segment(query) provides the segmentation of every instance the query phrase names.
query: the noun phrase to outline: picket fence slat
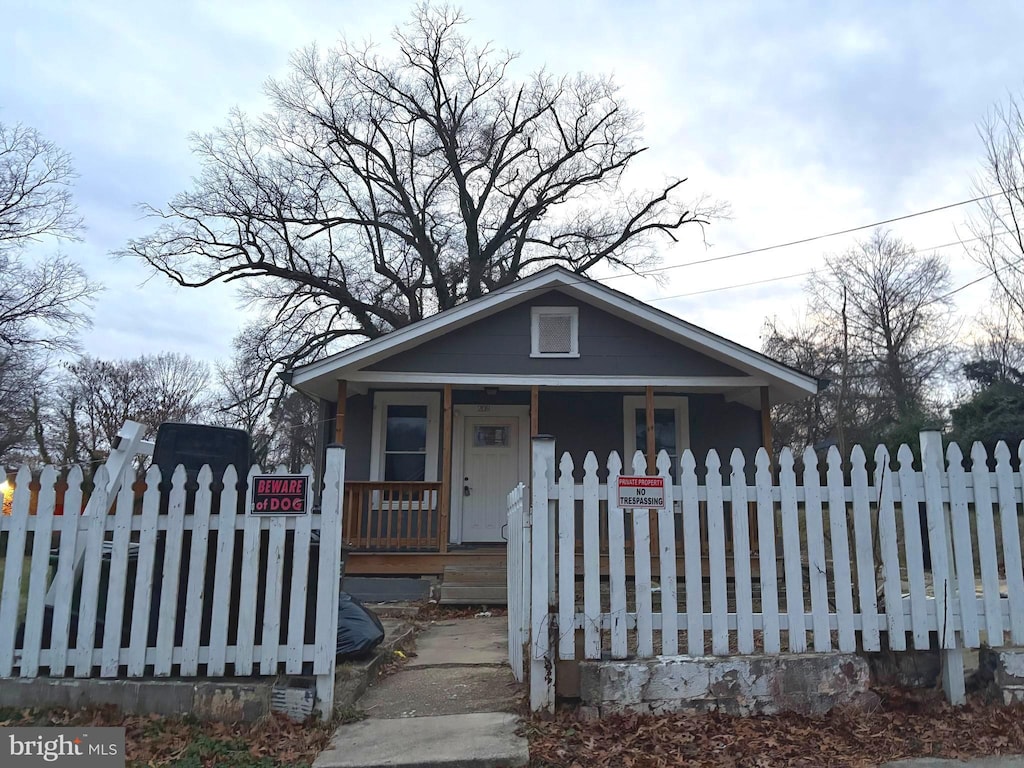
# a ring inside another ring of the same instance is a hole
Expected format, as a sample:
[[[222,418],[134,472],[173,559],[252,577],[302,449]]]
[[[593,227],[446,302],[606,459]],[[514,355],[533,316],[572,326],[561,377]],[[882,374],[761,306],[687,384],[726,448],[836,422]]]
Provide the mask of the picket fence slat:
[[[242,563],[239,588],[239,603],[237,617],[237,651],[233,669],[235,675],[248,675],[252,673],[255,639],[257,592],[260,543],[262,528],[260,518],[247,513],[244,520],[242,551]],[[255,476],[261,472],[259,466],[252,466],[247,479],[247,487],[252,488]]]
[[[949,523],[941,493],[942,475],[945,469],[942,456],[941,435],[935,431],[921,434],[922,475],[924,479],[924,494],[926,521],[931,560],[934,602],[940,648],[953,649],[957,647],[954,613],[959,607],[958,590],[954,569],[952,543],[949,539]]]
[[[56,496],[55,487],[57,476],[53,467],[46,467],[41,474],[34,534],[29,585],[26,606],[38,606],[44,603],[48,586],[47,579],[50,565],[49,561]],[[22,677],[32,678],[38,676],[40,652],[43,640],[43,622],[46,611],[40,610],[26,611],[24,639],[20,671]]]
[[[796,495],[796,482],[792,452],[787,448],[783,448],[780,458],[780,475],[782,531],[786,603],[786,612],[788,619],[788,647],[790,652],[801,653],[806,650],[806,635],[802,562],[799,529],[800,523]]]
[[[827,454],[827,495],[833,583],[836,608],[839,650],[845,653],[854,652],[856,648],[856,638],[852,618],[854,613],[848,528],[847,507],[844,496],[844,486],[842,462],[837,446],[831,446]]]
[[[638,616],[637,629],[637,654],[648,657],[653,655],[653,616],[650,511],[645,508],[633,508],[631,512],[633,527],[634,582],[636,611]],[[643,453],[638,450],[634,454],[632,464],[632,476],[643,476],[647,475],[647,461]]]
[[[682,491],[683,537],[684,551],[685,605],[687,620],[687,653],[692,656],[704,656],[703,590],[700,513],[697,490],[696,463],[693,453],[687,448],[680,459],[680,472]]]
[[[726,656],[729,652],[728,607],[724,508],[721,469],[721,462],[717,452],[712,449],[706,457],[707,515],[710,591],[712,623],[712,654]]]
[[[64,508],[59,525],[60,537],[58,552],[58,563],[53,584],[53,592],[57,595],[67,596],[73,594],[74,570],[74,560],[79,534],[79,513],[81,509],[83,473],[80,467],[75,466],[70,471],[67,478],[68,487],[64,499]],[[53,607],[50,656],[48,662],[50,674],[55,677],[63,677],[66,673],[68,660],[71,602],[70,598],[56,601]]]
[[[657,457],[656,468],[665,485],[665,507],[658,511],[659,568],[661,604],[661,632],[662,654],[675,656],[678,652],[678,609],[674,488],[671,473],[671,460],[666,450],[661,450]]]
[[[122,643],[121,634],[129,558],[129,549],[134,500],[134,491],[130,482],[123,482],[117,495],[107,581],[106,604],[102,653],[101,676],[108,678],[117,677],[119,669],[119,654]]]
[[[145,674],[146,664],[146,650],[148,642],[151,613],[157,535],[156,522],[160,506],[159,486],[161,482],[160,467],[153,465],[146,474],[147,491],[143,499],[143,504],[133,607],[128,666],[128,676],[133,677],[140,677]]]
[[[875,485],[879,510],[878,515],[879,537],[882,563],[885,612],[889,634],[890,648],[894,650],[906,650],[906,630],[903,604],[893,487],[891,480],[894,476],[891,469],[889,454],[885,446],[878,446],[875,455]]]
[[[995,527],[994,523],[992,487],[988,481],[989,473],[985,448],[981,442],[975,442],[971,449],[972,471],[977,534],[979,547],[979,561],[985,610],[985,624],[988,643],[995,647],[1002,646],[1004,628],[1008,629],[1008,624],[1004,623],[999,603],[999,562],[997,556]]]
[[[170,654],[175,642],[179,586],[180,566],[183,544],[183,537],[186,500],[186,473],[183,466],[179,465],[172,475],[168,506],[166,538],[162,573],[157,635],[158,660],[153,673],[159,677],[169,676],[171,672]]]
[[[16,633],[19,621],[21,586],[22,582],[28,519],[28,515],[15,515],[8,530],[7,545],[4,555],[5,564],[2,589],[0,589],[0,677],[10,677],[13,669]],[[16,485],[12,500],[13,509],[28,509],[30,474],[28,468],[23,466],[16,475]]]
[[[198,653],[204,604],[208,597],[205,593],[205,583],[207,552],[212,500],[211,484],[213,479],[212,472],[209,465],[204,465],[197,476],[198,487],[194,499],[193,524],[187,568],[186,602],[182,645],[184,652],[180,672],[186,676],[194,676],[198,670]]]
[[[874,558],[871,525],[871,515],[865,454],[861,446],[855,445],[851,453],[851,475],[855,546],[857,570],[858,596],[861,616],[865,618],[866,624],[862,636],[862,644],[866,651],[880,651],[880,641]]]
[[[559,464],[558,493],[558,578],[559,600],[559,631],[558,644],[559,658],[572,660],[575,656],[575,636],[571,629],[575,612],[575,523],[574,464],[569,454],[563,454]]]
[[[750,569],[750,543],[748,525],[748,500],[743,455],[739,449],[734,449],[730,457],[730,497],[732,516],[735,599],[737,619],[737,647],[741,654],[752,653],[754,649],[752,584]]]
[[[287,635],[286,673],[298,675],[302,673],[302,654],[305,643],[306,617],[307,606],[306,599],[308,585],[310,545],[312,536],[310,516],[306,514],[296,518],[292,544],[292,566],[290,576],[289,610]],[[312,466],[305,466],[302,473],[306,478],[310,488],[312,488],[314,474]],[[306,503],[308,509],[309,499]]]
[[[94,478],[94,489],[89,501],[92,514],[82,516],[86,524],[79,612],[77,626],[74,672],[76,678],[90,677],[92,672],[96,622],[98,614],[99,587],[101,575],[105,527],[108,505],[107,493],[108,481],[106,468],[101,466]]]
[[[825,554],[825,548],[820,481],[818,477],[818,461],[813,449],[807,448],[803,456],[804,466],[803,478],[805,491],[805,521],[807,548],[807,570],[811,601],[813,637],[813,647],[816,652],[828,652],[832,647],[828,616],[829,612],[828,600],[827,565]]]
[[[1009,449],[1004,442],[1000,441],[995,448],[997,486],[1004,559],[1004,571],[1006,575],[1006,588],[1009,601],[1011,642],[1018,645],[1024,643],[1024,567],[1022,567],[1021,546],[1017,511]]]
[[[620,659],[626,658],[628,651],[625,619],[626,609],[625,539],[624,532],[624,511],[613,502],[613,495],[609,493],[608,506],[609,579],[609,592],[611,623],[611,658]],[[608,488],[615,488],[622,469],[622,463],[617,453],[613,451],[608,460]]]
[[[923,500],[917,490],[914,480],[913,453],[908,445],[904,444],[898,448],[897,457],[901,487],[901,506],[906,568],[910,592],[911,625],[914,647],[918,649],[927,649],[929,645],[925,589],[924,566],[921,527],[920,504]]]
[[[281,597],[283,592],[284,566],[284,553],[286,533],[284,517],[276,516],[271,519],[269,526],[267,571],[266,579],[263,585],[264,593],[264,613],[262,619],[262,652],[260,660],[260,673],[264,675],[272,674],[276,666],[276,655],[273,648],[278,643],[281,629]]]
[[[976,595],[973,550],[966,482],[962,452],[955,442],[948,446],[946,458],[948,466],[951,525],[963,637],[966,647],[976,647],[980,644],[979,616],[982,610]],[[998,609],[998,593],[995,604]]]
[[[769,455],[763,447],[757,451],[755,459],[755,474],[758,526],[759,558],[763,640],[765,652],[769,654],[777,654],[781,650],[776,549],[775,544],[776,540],[774,506],[771,493],[773,484]]]
[[[597,474],[599,465],[596,455],[592,451],[587,453],[584,463],[583,492],[584,513],[583,518],[584,607],[584,614],[587,619],[584,626],[584,654],[586,659],[601,659],[601,598],[600,559],[601,552],[600,529],[600,504],[598,494],[599,479]]]

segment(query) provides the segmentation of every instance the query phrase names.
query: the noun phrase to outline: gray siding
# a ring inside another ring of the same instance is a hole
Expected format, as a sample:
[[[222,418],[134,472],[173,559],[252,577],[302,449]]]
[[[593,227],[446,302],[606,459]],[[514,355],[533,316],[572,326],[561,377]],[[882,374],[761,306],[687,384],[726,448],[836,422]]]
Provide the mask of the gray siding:
[[[346,468],[346,478],[353,481],[365,481],[370,479],[370,465],[372,418],[372,403],[370,395],[355,395],[347,398],[345,424]]]
[[[610,451],[623,451],[623,394],[613,392],[541,391],[539,395],[539,432],[555,436],[558,455],[568,451],[576,464],[578,477],[582,477],[582,463],[587,452],[592,450],[597,454],[602,474]],[[700,468],[708,451],[713,448],[718,450],[724,465],[728,464],[730,451],[737,446],[742,449],[751,467],[755,452],[761,446],[760,413],[740,404],[725,402],[721,395],[688,394],[680,393],[688,397],[690,446]],[[372,419],[372,394],[348,397],[346,420],[346,477],[352,481],[369,480]],[[529,404],[529,391],[499,391],[495,396],[487,396],[483,392],[454,390],[452,403]]]
[[[573,459],[578,476],[582,476],[581,466],[587,452],[593,450],[596,454],[603,473],[609,453],[613,450],[622,452],[624,448],[623,419],[623,395],[618,393],[594,392],[540,392],[539,430],[555,437],[557,455],[568,451]],[[760,412],[739,404],[725,402],[723,396],[679,393],[688,397],[690,447],[697,460],[698,467],[702,466],[708,450],[714,448],[719,451],[723,464],[728,465],[728,452],[737,447],[743,451],[749,465],[761,443]]]
[[[586,304],[575,301],[555,290],[537,298],[498,313],[370,366],[368,370],[403,372],[439,372],[524,375],[619,375],[626,374],[660,376],[738,376],[744,374],[734,368]],[[579,306],[579,358],[531,358],[531,306]]]

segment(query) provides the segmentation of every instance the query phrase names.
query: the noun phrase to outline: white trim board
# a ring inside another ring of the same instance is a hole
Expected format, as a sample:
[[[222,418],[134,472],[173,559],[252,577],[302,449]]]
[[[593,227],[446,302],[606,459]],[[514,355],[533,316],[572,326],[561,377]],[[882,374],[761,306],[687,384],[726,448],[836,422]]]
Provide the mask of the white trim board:
[[[370,465],[370,479],[374,481],[382,481],[384,464],[385,420],[386,408],[390,405],[427,405],[426,463],[424,481],[436,482],[438,475],[438,460],[440,440],[440,394],[436,392],[414,391],[386,391],[375,393],[373,401]]]
[[[769,382],[767,378],[740,376],[717,376],[713,377],[695,376],[654,377],[648,376],[558,375],[471,374],[467,373],[355,371],[347,375],[350,382],[364,382],[374,384],[427,384],[437,386],[439,381],[456,385],[472,385],[568,387],[596,387],[601,386],[621,388],[653,386],[679,388],[708,388],[713,390],[767,386]]]

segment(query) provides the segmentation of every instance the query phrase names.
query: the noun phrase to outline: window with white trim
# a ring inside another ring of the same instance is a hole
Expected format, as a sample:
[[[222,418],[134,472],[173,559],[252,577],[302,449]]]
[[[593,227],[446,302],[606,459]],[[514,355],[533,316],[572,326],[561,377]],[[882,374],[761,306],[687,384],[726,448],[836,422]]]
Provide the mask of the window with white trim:
[[[655,450],[656,454],[664,449],[671,459],[674,476],[682,452],[689,447],[688,402],[687,397],[675,396],[654,396],[654,422]],[[624,460],[627,470],[631,467],[633,456],[636,450],[646,451],[647,439],[646,404],[645,396],[628,395],[623,397],[624,411]]]
[[[532,307],[531,312],[531,357],[579,358],[579,328],[577,307]]]
[[[438,431],[440,395],[432,392],[377,392],[374,399],[373,424],[371,454],[371,479],[398,482],[437,481]]]

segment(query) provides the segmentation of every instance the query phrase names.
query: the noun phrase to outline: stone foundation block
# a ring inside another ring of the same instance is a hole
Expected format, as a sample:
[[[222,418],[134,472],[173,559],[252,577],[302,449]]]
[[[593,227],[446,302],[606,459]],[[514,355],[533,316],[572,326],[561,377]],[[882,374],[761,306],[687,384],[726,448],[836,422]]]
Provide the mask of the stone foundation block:
[[[858,655],[834,653],[769,656],[701,657],[677,656],[640,660],[608,661],[586,661],[580,663],[580,689],[581,705],[604,714],[625,711],[660,713],[687,710],[704,712],[721,711],[742,716],[791,712],[821,714],[833,708],[854,704],[869,688],[868,664]]]
[[[991,700],[1000,701],[1007,705],[1024,702],[1024,647],[1008,647],[990,648],[984,647],[979,650],[979,661],[976,686],[988,695]]]

